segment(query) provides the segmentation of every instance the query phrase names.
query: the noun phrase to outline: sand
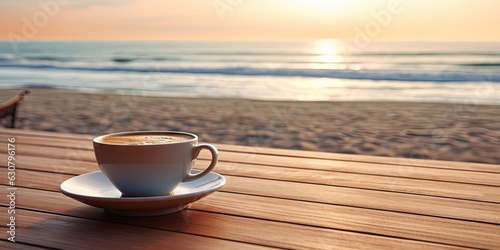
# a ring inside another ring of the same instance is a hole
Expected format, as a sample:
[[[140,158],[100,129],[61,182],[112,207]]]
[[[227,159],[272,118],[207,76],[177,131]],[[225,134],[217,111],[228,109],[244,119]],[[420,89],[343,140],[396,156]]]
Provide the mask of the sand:
[[[66,132],[97,135],[114,132],[137,130],[180,130],[198,134],[202,142],[320,151],[353,154],[490,163],[500,164],[500,106],[478,105],[471,102],[460,104],[370,102],[284,102],[231,99],[158,97],[124,94],[91,94],[45,89],[32,89],[32,94],[27,97],[20,110],[20,129]],[[6,100],[18,91],[12,90],[0,90],[0,101]]]

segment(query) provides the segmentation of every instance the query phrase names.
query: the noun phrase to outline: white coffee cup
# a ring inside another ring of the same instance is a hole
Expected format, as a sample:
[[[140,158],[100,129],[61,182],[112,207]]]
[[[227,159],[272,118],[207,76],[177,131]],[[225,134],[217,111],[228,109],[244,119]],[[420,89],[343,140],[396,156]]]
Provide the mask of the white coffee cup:
[[[180,183],[200,178],[212,171],[218,161],[218,150],[212,144],[198,144],[198,138],[195,134],[173,131],[135,131],[109,134],[96,137],[93,142],[96,159],[101,170],[118,190],[125,196],[145,197],[150,196],[170,195]],[[208,149],[212,155],[211,163],[205,170],[197,174],[190,174],[194,163],[202,149]],[[144,137],[143,141],[139,140]]]

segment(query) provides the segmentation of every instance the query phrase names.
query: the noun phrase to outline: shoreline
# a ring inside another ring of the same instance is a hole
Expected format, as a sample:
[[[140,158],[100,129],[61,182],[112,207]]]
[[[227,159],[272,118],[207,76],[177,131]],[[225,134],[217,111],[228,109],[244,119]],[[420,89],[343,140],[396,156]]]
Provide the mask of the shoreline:
[[[81,89],[59,88],[46,85],[27,85],[27,86],[12,88],[0,88],[0,91],[5,91],[5,94],[0,93],[0,101],[4,101],[13,95],[18,91],[25,89],[33,90],[50,91],[73,94],[109,95],[126,96],[131,96],[159,98],[186,99],[202,99],[225,100],[234,100],[251,101],[264,102],[287,103],[354,103],[375,104],[379,103],[402,104],[426,104],[443,105],[466,106],[500,106],[500,101],[486,102],[475,102],[470,99],[462,102],[446,101],[437,101],[433,100],[427,101],[424,100],[416,101],[384,100],[300,100],[278,99],[261,99],[246,97],[203,96],[197,95],[189,95],[181,96],[173,94],[169,95],[164,92],[145,91],[137,90],[123,90],[101,89],[79,88]]]
[[[500,105],[417,102],[313,101],[268,101],[245,99],[189,97],[168,97],[93,93],[56,89],[31,88],[32,93],[26,97],[19,111],[21,129],[26,129],[96,135],[131,130],[178,130],[191,132],[200,136],[200,140],[204,142],[318,151],[341,153],[413,158],[488,163],[500,164]],[[0,101],[4,101],[16,94],[19,90],[1,90]]]

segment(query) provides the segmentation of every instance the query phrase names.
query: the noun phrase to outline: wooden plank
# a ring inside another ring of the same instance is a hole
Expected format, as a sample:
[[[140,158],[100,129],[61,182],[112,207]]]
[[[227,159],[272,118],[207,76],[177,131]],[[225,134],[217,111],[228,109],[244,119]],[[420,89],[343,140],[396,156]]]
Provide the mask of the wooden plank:
[[[231,195],[236,195],[238,194],[233,194],[221,192],[219,192],[218,195],[220,194]],[[258,198],[266,198],[271,199],[273,198],[267,197],[256,197]],[[246,165],[250,165],[246,167],[255,166],[257,165],[247,164]],[[228,200],[224,201],[221,201],[221,204],[225,202],[228,202]],[[262,202],[261,206],[265,206],[264,202],[263,204]],[[485,235],[479,235],[479,237],[483,237]],[[76,150],[80,153],[82,151],[80,150]],[[293,183],[297,185],[301,183]],[[246,211],[245,209],[245,212],[253,212],[251,211]],[[210,198],[214,198],[211,196],[206,199]],[[245,167],[245,163],[244,165],[243,163],[243,167]],[[281,185],[279,185],[275,187],[279,187]],[[295,223],[300,223],[298,222],[292,222]],[[469,223],[474,223],[472,222],[466,222]],[[237,164],[240,166],[241,166],[241,164]],[[300,202],[298,201],[293,201],[296,202]],[[320,204],[323,205],[327,205],[325,204]],[[381,211],[384,212],[388,212],[386,211]],[[494,225],[489,225],[492,226],[496,226]],[[267,177],[263,177],[261,178],[265,178]],[[202,203],[200,202],[200,204],[204,204]],[[439,218],[437,219],[441,219],[443,218]],[[452,243],[448,243],[446,244],[450,244]],[[229,164],[231,164],[230,161]],[[238,191],[241,192],[241,191],[242,190]],[[251,197],[254,198],[256,198],[255,197]],[[496,245],[497,247],[499,246],[497,245]],[[298,180],[293,180],[296,181]],[[289,190],[292,191],[294,190]],[[199,208],[194,208],[197,209]],[[417,215],[412,215],[415,216]],[[267,167],[269,167],[268,165]],[[247,216],[246,214],[245,216]],[[478,224],[480,224],[479,222]],[[475,228],[474,230],[476,230]],[[476,236],[478,236],[477,234]]]
[[[30,245],[17,242],[11,242],[6,239],[1,239],[0,242],[0,249],[19,250],[32,250],[49,249],[43,247]]]
[[[226,176],[228,184],[223,187],[220,191],[295,200],[308,201],[329,204],[398,212],[441,217],[455,219],[500,224],[500,204],[458,200],[405,194],[329,186],[277,181],[231,176]],[[19,169],[17,173],[16,186],[26,188],[32,188],[53,191],[58,191],[60,183],[74,175],[72,175],[25,170]],[[7,185],[9,180],[0,178],[0,184]]]
[[[500,173],[500,168],[495,164],[488,164],[465,162],[459,162],[432,160],[411,159],[405,158],[387,157],[363,155],[358,155],[342,154],[326,152],[320,152],[297,150],[268,148],[251,146],[219,144],[215,144],[220,150],[256,154],[260,154],[275,155],[308,158],[332,160],[347,161],[366,163],[376,163],[396,165],[423,167],[445,169],[453,169],[457,170],[485,172]],[[34,142],[34,138],[47,139],[68,139],[84,141],[90,141],[96,136],[92,135],[86,135],[63,133],[58,133],[42,131],[0,129],[0,142],[3,135],[5,137],[14,135],[32,137]],[[36,143],[41,143],[38,139]]]
[[[500,173],[500,170],[497,164],[492,164],[452,161],[447,161],[423,159],[414,159],[395,157],[376,156],[368,155],[343,154],[337,153],[299,150],[257,147],[240,145],[218,144],[214,144],[220,149],[226,151],[240,152],[244,153],[261,154],[307,158],[343,161],[347,161],[365,163],[375,163],[397,165],[445,169],[449,169],[469,171]]]
[[[77,140],[62,138],[43,137],[25,136],[15,136],[16,143],[21,144],[41,146],[58,147],[70,149],[73,148],[78,149],[82,149],[93,150],[92,141],[94,137],[89,137],[84,140]],[[0,134],[0,141],[6,141],[8,137],[4,135]]]
[[[93,247],[111,249],[128,249],[132,247],[152,249],[198,249],[202,248],[213,249],[269,249],[269,247],[260,246],[238,242],[224,240],[194,235],[185,234],[162,230],[152,229],[144,227],[132,226],[116,223],[105,222],[52,214],[29,211],[18,209],[16,211],[16,222],[18,223],[16,229],[16,241],[21,243],[36,244],[42,244],[46,247],[65,249],[88,249]]]
[[[263,220],[192,210],[184,210],[179,213],[163,216],[147,218],[130,218],[108,215],[100,209],[89,207],[73,200],[64,201],[67,197],[59,197],[57,193],[42,191],[32,191],[27,198],[37,197],[47,202],[34,204],[30,209],[74,216],[90,219],[135,225],[159,229],[220,238],[229,238],[235,241],[256,242],[263,244],[282,248],[321,249],[327,249],[332,247],[349,248],[354,247],[383,249],[388,248],[401,247],[410,245],[414,248],[428,247],[447,248],[451,247],[442,245],[373,235],[335,230]],[[296,239],[296,235],[307,236]]]
[[[83,140],[87,140],[89,136],[88,134],[80,134],[70,133],[58,132],[42,131],[38,130],[18,129],[14,129],[0,128],[0,134],[7,136],[24,135],[36,137],[44,137],[57,138],[70,139]]]
[[[449,244],[469,247],[486,248],[500,248],[500,226],[471,222],[430,217],[382,211],[355,208],[272,198],[251,196],[240,198],[240,194],[220,193],[209,196],[197,203],[193,204],[192,209],[196,209],[208,211],[222,211],[228,214],[272,220],[286,221],[293,223],[361,232],[372,233],[379,235],[388,235],[396,237]]]
[[[220,152],[220,161],[225,162],[258,164],[263,165],[302,169],[310,169],[339,172],[366,174],[409,178],[427,180],[438,180],[442,181],[485,185],[500,186],[500,173],[495,173],[476,172],[459,170],[441,169],[423,168],[411,166],[381,164],[339,161],[318,159],[302,158],[283,156],[261,155],[255,155],[243,153],[227,152]],[[27,155],[54,157],[58,155],[70,159],[85,161],[95,161],[95,157],[92,148],[92,142],[83,142],[76,143],[72,143],[72,148],[46,147],[22,144],[18,144],[17,153]],[[202,151],[200,155],[200,159],[210,159],[210,153]],[[0,153],[7,153],[7,148],[0,148]],[[62,149],[65,153],[61,154]]]
[[[236,216],[324,228],[369,234],[413,240],[467,247],[486,248],[495,248],[500,247],[500,226],[456,220],[406,214],[399,213],[321,204],[265,197],[250,196],[246,195],[217,192],[192,204],[191,209]],[[29,192],[18,193],[26,200],[41,200],[45,202],[35,202],[29,203],[29,208],[61,214],[69,213],[75,202],[59,193],[36,190],[29,190]],[[247,230],[259,231],[261,226],[257,224],[253,228],[248,226]],[[81,209],[88,207],[82,204],[77,207]],[[85,213],[79,213],[78,216],[85,216]],[[229,225],[235,222],[228,221]]]
[[[215,170],[217,172],[226,175],[249,177],[316,184],[321,184],[342,187],[347,187],[412,194],[479,201],[500,203],[500,194],[499,187],[468,184],[433,181],[370,175],[346,173],[340,172],[330,172],[315,170],[295,169],[236,163],[219,162]],[[16,159],[16,164],[19,169],[27,169],[72,174],[80,174],[98,170],[98,166],[92,162],[83,162],[78,160],[66,159],[52,159],[48,158],[19,155]],[[196,164],[202,167],[209,162],[200,159]],[[0,157],[6,157],[6,154],[0,154]],[[0,162],[0,166],[6,163]]]
[[[395,193],[328,186],[289,182],[283,183],[273,181],[250,178],[245,178],[228,176],[227,178],[229,183],[236,183],[223,188],[224,191],[246,194],[295,200],[308,201],[337,205],[392,211],[415,214],[436,216],[455,219],[492,223],[500,224],[500,204],[469,201]]]
[[[401,178],[382,176],[375,176],[359,174],[326,172],[324,171],[313,170],[293,169],[244,164],[229,164],[222,162],[215,168],[219,173],[230,175],[251,177],[316,184],[322,184],[335,186],[359,188],[365,189],[424,195],[472,200],[493,202],[500,203],[500,195],[498,187],[469,184],[453,183],[434,181],[420,180]]]
[[[130,218],[110,215],[97,208],[90,207],[64,197],[57,193],[42,191],[33,191],[38,200],[44,200],[43,204],[21,204],[20,207],[42,211],[101,221],[132,225],[215,238],[281,248],[304,249],[356,248],[375,248],[379,249],[408,247],[417,249],[428,248],[436,249],[449,248],[455,248],[445,245],[437,244],[358,233],[299,225],[273,221],[250,218],[193,210],[184,210],[178,213],[169,215],[145,218]],[[295,240],[297,235],[301,236],[300,240]],[[24,198],[34,197],[31,195]]]
[[[411,166],[397,165],[391,165],[375,163],[368,163],[328,160],[282,156],[262,155],[250,155],[245,153],[224,152],[220,155],[221,161],[225,161],[239,163],[244,163],[283,167],[301,169],[310,169],[328,171],[365,174],[398,177],[403,177],[426,180],[438,180],[454,182],[477,184],[500,186],[500,174],[496,173],[488,173],[456,170],[423,168]],[[209,159],[208,154],[204,152],[201,156],[202,159]]]
[[[19,144],[15,144],[16,148],[16,155],[28,155],[37,156],[48,157],[56,159],[71,159],[83,161],[90,161],[95,162],[94,152],[89,150],[81,150],[73,148],[61,148],[42,146],[25,145]],[[7,154],[7,147],[0,147],[0,153]]]

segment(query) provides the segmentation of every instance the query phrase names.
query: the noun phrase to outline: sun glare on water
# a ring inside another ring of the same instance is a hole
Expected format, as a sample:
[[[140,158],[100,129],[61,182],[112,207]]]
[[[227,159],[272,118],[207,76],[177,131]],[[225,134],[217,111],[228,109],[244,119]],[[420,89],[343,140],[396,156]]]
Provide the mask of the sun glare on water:
[[[316,61],[322,63],[337,63],[345,61],[343,54],[345,50],[341,42],[331,39],[322,39],[316,40],[313,44],[313,48],[312,48],[314,52],[317,56]]]

